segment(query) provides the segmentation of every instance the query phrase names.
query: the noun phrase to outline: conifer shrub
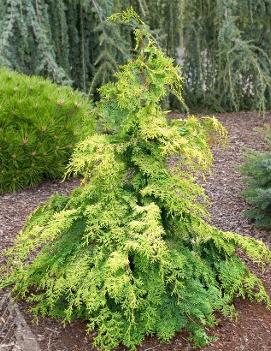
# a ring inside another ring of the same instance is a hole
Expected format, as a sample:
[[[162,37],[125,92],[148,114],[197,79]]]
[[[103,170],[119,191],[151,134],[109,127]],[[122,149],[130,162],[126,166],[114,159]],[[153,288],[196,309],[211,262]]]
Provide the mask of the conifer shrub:
[[[156,335],[161,341],[168,341],[181,329],[187,330],[197,347],[206,344],[209,340],[204,328],[216,325],[215,310],[229,316],[234,314],[233,300],[236,296],[264,302],[270,307],[270,300],[261,281],[238,256],[237,248],[241,249],[252,261],[263,264],[271,262],[271,253],[262,242],[232,233],[220,231],[206,222],[207,215],[204,190],[196,181],[198,175],[207,172],[212,161],[209,141],[223,137],[225,131],[216,120],[211,118],[198,119],[192,116],[169,124],[159,102],[167,95],[169,89],[181,98],[182,79],[172,61],[158,49],[155,42],[131,9],[113,16],[114,21],[128,22],[135,19],[141,24],[134,31],[139,56],[121,68],[115,77],[116,81],[101,87],[101,100],[97,105],[102,133],[89,136],[76,147],[69,166],[69,172],[85,174],[83,184],[69,196],[55,196],[32,214],[13,247],[5,253],[6,265],[2,267],[3,279],[2,286],[12,286],[14,295],[34,303],[33,311],[37,314],[61,317],[68,321],[79,317],[87,321],[88,329],[97,331],[94,343],[102,350],[111,350],[121,344],[132,350],[148,335]],[[169,167],[169,161],[173,156],[176,162]]]
[[[245,215],[254,222],[256,226],[271,229],[271,151],[264,152],[250,151],[247,156],[246,161],[242,169],[244,174],[246,177],[246,182],[247,186],[244,192],[244,196],[246,200],[252,207],[245,212]],[[269,131],[267,138],[268,143],[271,147],[271,132]]]
[[[68,161],[76,141],[79,141],[85,132],[93,130],[94,124],[89,112],[89,102],[79,93],[74,91],[70,88],[60,87],[42,78],[25,76],[5,69],[0,69],[0,193],[7,191],[12,191],[22,188],[33,186],[45,178],[54,178],[63,176]]]

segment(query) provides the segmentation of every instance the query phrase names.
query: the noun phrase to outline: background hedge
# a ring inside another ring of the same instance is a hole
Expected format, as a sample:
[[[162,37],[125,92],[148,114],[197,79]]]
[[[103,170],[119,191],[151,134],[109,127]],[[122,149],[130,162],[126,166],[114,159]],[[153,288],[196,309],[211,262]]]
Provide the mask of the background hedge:
[[[124,64],[132,53],[134,39],[130,31],[122,26],[114,26],[105,19],[113,13],[132,5],[149,26],[164,51],[182,66],[186,102],[191,109],[226,110],[266,110],[271,108],[271,4],[270,0],[109,0],[1,0],[0,5],[0,64],[27,74],[36,74],[48,77],[59,83],[70,84],[96,97],[97,88],[112,78],[112,73],[116,71],[118,64]]]

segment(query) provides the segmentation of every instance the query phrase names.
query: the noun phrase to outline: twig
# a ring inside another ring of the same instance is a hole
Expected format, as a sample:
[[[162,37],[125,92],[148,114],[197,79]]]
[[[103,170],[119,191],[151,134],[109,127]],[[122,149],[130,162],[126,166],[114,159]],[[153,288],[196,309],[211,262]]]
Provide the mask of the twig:
[[[144,351],[148,351],[153,350],[161,345],[160,344],[156,345],[156,346],[145,349]]]
[[[52,332],[49,336],[49,342],[48,340],[47,350],[50,351],[51,347],[51,340]]]

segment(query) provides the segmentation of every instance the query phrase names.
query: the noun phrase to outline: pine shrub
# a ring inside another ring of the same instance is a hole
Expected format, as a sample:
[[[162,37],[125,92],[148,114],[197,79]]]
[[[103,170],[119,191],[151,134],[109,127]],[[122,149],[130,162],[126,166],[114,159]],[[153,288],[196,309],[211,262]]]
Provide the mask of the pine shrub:
[[[0,90],[0,192],[11,191],[32,186],[45,178],[54,178],[63,176],[67,163],[76,141],[80,139],[84,130],[90,132],[93,128],[94,124],[89,112],[89,103],[81,94],[73,91],[69,88],[59,87],[42,78],[25,76],[0,68],[0,79],[1,83]]]
[[[77,146],[70,163],[69,172],[85,174],[83,184],[69,196],[55,196],[33,213],[24,229],[19,235],[14,247],[6,252],[7,263],[3,268],[3,286],[11,285],[15,295],[34,303],[33,311],[38,314],[64,318],[67,322],[76,318],[86,319],[89,331],[96,329],[95,344],[102,350],[111,350],[121,344],[134,351],[147,335],[156,335],[161,341],[168,341],[180,330],[188,330],[196,346],[204,345],[209,341],[204,328],[216,325],[215,310],[231,316],[235,311],[231,301],[237,296],[265,302],[269,307],[270,301],[262,283],[239,257],[236,252],[238,247],[253,261],[263,264],[271,261],[271,253],[262,242],[235,234],[218,230],[207,223],[206,198],[203,188],[196,181],[198,176],[208,171],[212,160],[210,141],[223,138],[224,130],[214,118],[198,119],[192,116],[170,124],[166,117],[167,113],[160,106],[160,102],[170,90],[181,98],[182,80],[176,67],[157,47],[155,42],[142,23],[134,31],[139,55],[120,68],[115,83],[109,83],[101,88],[102,99],[97,105],[97,113],[100,117],[100,133],[88,137]],[[112,21],[128,22],[132,19],[141,22],[131,10],[113,16]]]
[[[246,162],[243,167],[243,172],[246,177],[247,186],[244,192],[244,196],[246,200],[252,207],[244,213],[245,215],[254,222],[256,226],[262,227],[266,228],[271,229],[271,151],[263,153],[254,151],[251,151],[247,156]],[[270,131],[267,140],[269,145],[271,146],[271,134]]]

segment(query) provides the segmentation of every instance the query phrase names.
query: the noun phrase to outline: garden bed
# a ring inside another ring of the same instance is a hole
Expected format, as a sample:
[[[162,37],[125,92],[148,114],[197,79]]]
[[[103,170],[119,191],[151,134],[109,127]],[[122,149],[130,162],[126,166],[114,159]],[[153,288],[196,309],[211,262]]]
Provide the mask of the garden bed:
[[[255,113],[221,114],[219,118],[229,132],[229,145],[227,149],[215,149],[215,162],[213,172],[206,185],[206,189],[212,204],[210,209],[212,223],[223,230],[232,231],[245,235],[250,235],[264,240],[267,244],[271,243],[271,234],[265,231],[256,229],[244,218],[243,213],[247,206],[240,193],[244,186],[239,170],[242,159],[243,152],[246,148],[265,149],[264,138],[257,129],[271,123],[271,114],[267,114],[264,118]],[[207,351],[260,351],[271,350],[271,313],[261,305],[252,304],[246,301],[235,301],[238,313],[238,320],[230,321],[220,318],[217,328],[211,331],[220,338],[202,350]],[[0,251],[11,245],[17,233],[22,226],[28,214],[39,204],[56,192],[67,193],[78,184],[78,180],[71,180],[64,183],[43,183],[40,187],[12,194],[5,194],[0,197]],[[65,328],[59,322],[48,319],[41,319],[38,325],[31,323],[31,315],[27,312],[27,304],[19,303],[19,309],[30,327],[42,351],[95,351],[91,346],[91,336],[86,336],[84,324],[80,322],[75,322]],[[180,334],[169,344],[160,344],[155,338],[148,338],[138,350],[143,351],[151,350],[162,351],[191,351],[192,348],[188,340],[188,335]],[[266,271],[262,276],[267,283],[267,289],[270,284],[270,272]],[[0,338],[0,350],[6,350],[2,347]],[[124,348],[119,348],[118,351],[124,351]]]

